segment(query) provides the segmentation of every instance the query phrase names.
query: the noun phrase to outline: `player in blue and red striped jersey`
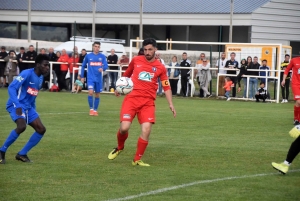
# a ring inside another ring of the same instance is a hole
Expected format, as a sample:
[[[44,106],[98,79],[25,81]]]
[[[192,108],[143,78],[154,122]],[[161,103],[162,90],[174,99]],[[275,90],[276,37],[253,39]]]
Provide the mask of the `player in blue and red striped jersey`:
[[[46,129],[42,123],[36,110],[35,100],[42,85],[44,77],[49,73],[49,60],[48,56],[39,54],[35,60],[35,67],[27,70],[22,71],[18,77],[10,84],[8,89],[9,97],[8,101],[6,105],[6,109],[9,113],[13,121],[16,123],[17,127],[16,129],[12,130],[10,134],[0,149],[0,164],[5,164],[5,154],[9,146],[18,138],[20,134],[24,132],[27,124],[31,126],[35,131],[25,146],[17,154],[15,158],[23,162],[31,162],[27,155],[27,154],[33,147],[39,143],[43,136],[46,131]]]
[[[89,54],[86,55],[82,64],[82,66],[86,66],[87,63],[87,74],[88,96],[88,101],[90,109],[89,115],[94,116],[98,116],[98,112],[97,111],[100,101],[100,92],[102,92],[102,74],[108,67],[105,55],[101,54],[100,51],[100,42],[94,42],[93,45],[93,52]],[[83,84],[84,82],[84,73],[85,69],[83,67],[81,70],[81,80]],[[93,100],[93,95],[95,91],[95,100]]]

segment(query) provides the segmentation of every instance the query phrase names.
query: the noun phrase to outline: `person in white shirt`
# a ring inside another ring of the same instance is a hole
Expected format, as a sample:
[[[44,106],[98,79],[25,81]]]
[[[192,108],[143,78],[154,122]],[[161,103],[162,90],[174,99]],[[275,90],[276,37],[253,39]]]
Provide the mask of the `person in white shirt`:
[[[219,68],[219,74],[226,74],[227,72],[227,71],[223,69],[225,69],[225,65],[227,60],[226,58],[226,54],[224,52],[221,54],[221,58],[217,60],[216,64],[216,68]],[[219,96],[223,96],[225,95],[225,91],[224,91],[223,87],[225,84],[225,77],[227,76],[219,76],[218,95]]]

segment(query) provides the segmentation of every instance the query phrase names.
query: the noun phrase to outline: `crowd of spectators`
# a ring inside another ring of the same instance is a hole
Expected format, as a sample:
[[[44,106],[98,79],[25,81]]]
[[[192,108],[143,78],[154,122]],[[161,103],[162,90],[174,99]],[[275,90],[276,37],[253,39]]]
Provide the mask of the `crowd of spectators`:
[[[246,98],[248,91],[248,98],[252,99],[256,98],[258,94],[260,94],[258,86],[259,81],[265,85],[269,82],[270,79],[264,78],[258,78],[255,76],[270,76],[270,67],[268,67],[267,60],[262,60],[262,64],[258,63],[258,56],[243,58],[240,62],[235,59],[236,55],[233,51],[228,59],[226,59],[226,53],[221,53],[220,57],[216,62],[215,66],[211,65],[205,54],[201,53],[198,60],[194,62],[195,66],[194,77],[199,87],[199,97],[209,97],[212,95],[210,87],[210,83],[212,76],[210,68],[214,67],[218,68],[219,76],[218,96],[224,96],[229,97],[228,91],[228,87],[224,88],[226,82],[231,81],[231,97],[236,97],[236,92],[241,92],[241,81],[243,81],[243,98]],[[52,74],[53,80],[53,84],[57,86],[60,91],[72,90],[71,86],[73,82],[75,83],[78,76],[78,70],[75,70],[73,76],[73,68],[78,68],[88,53],[84,48],[79,55],[77,46],[75,46],[72,53],[68,54],[65,49],[55,52],[53,48],[49,48],[48,52],[43,48],[39,49],[39,54],[45,54],[49,57],[49,61],[56,62],[63,62],[66,64],[53,64]],[[192,61],[188,59],[187,53],[183,52],[181,60],[178,60],[177,56],[173,56],[171,61],[164,61],[161,57],[160,53],[156,52],[155,58],[166,66],[169,79],[173,95],[180,95],[186,97],[193,93],[194,82],[191,78],[191,73]],[[12,81],[14,76],[26,69],[33,68],[35,63],[27,63],[23,61],[35,61],[37,54],[33,45],[30,45],[26,53],[24,47],[20,47],[19,54],[12,50],[7,52],[4,46],[1,47],[0,58],[5,61],[0,63],[0,87],[7,87]],[[107,57],[107,61],[109,65],[109,70],[117,70],[114,72],[105,72],[103,75],[103,91],[114,91],[117,79],[120,75],[116,71],[120,69],[125,70],[129,63],[129,59],[125,54],[119,58],[116,54],[114,48]],[[289,92],[290,74],[286,80],[286,85],[282,89],[282,103],[288,102]],[[42,86],[42,90],[49,89],[50,76],[46,76]],[[281,66],[281,70],[285,69],[289,63],[290,56],[285,54],[285,59]],[[162,95],[162,87],[159,79],[158,82],[158,95]],[[141,48],[137,55],[143,55],[143,49]],[[69,71],[69,82],[66,82],[66,77]],[[249,77],[248,85],[245,75]],[[238,89],[236,91],[236,85],[238,85]],[[281,81],[283,76],[281,72]]]
[[[82,63],[87,53],[86,49],[82,49],[80,55],[78,52],[78,48],[75,46],[72,53],[68,54],[65,49],[55,52],[52,46],[47,52],[45,48],[41,48],[38,53],[34,50],[34,46],[30,45],[26,53],[24,47],[20,47],[20,51],[18,55],[14,50],[10,50],[7,54],[6,48],[3,46],[1,47],[0,58],[5,61],[0,61],[0,87],[7,87],[12,82],[13,78],[24,70],[28,69],[33,68],[35,64],[26,62],[27,61],[34,61],[38,54],[44,54],[49,57],[49,61],[54,62],[64,62],[64,64],[53,64],[52,71],[53,79],[51,80],[55,86],[57,86],[59,91],[72,91],[72,82],[76,83],[76,80],[78,76],[78,70],[75,70],[73,76],[73,69],[80,67],[79,63]],[[115,54],[115,50],[113,48],[110,55],[107,57],[108,65],[110,63],[109,70],[119,70],[119,68],[125,71],[129,63],[129,59],[125,54],[120,58]],[[116,82],[118,77],[118,72],[110,72],[103,75],[104,79],[103,87],[105,91],[114,91]],[[48,90],[50,81],[50,74],[44,78],[41,90]],[[80,89],[85,88],[85,86],[80,86]],[[139,54],[143,54],[140,51]],[[69,76],[66,75],[69,73]],[[73,77],[75,78],[73,81]]]

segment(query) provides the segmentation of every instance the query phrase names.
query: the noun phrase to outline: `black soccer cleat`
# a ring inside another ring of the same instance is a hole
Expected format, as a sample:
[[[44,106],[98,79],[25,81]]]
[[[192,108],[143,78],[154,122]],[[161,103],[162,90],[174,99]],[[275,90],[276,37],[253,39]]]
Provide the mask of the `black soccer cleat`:
[[[294,124],[295,126],[300,124],[298,120],[294,120]]]
[[[32,162],[28,157],[27,155],[23,155],[17,154],[15,158],[17,158],[15,159],[23,162]]]
[[[5,152],[1,151],[0,152],[0,164],[5,164],[6,163],[5,158]]]

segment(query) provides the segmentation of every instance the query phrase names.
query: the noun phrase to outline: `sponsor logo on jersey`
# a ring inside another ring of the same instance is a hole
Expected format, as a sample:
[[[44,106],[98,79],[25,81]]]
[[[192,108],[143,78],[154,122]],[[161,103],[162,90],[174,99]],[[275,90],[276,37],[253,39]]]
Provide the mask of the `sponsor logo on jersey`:
[[[123,117],[123,119],[130,119],[131,117],[131,115],[129,114],[124,114]]]
[[[139,80],[151,82],[153,77],[154,77],[154,73],[150,73],[145,71],[143,71],[139,73],[139,79],[138,77]]]
[[[102,66],[102,62],[90,62],[90,66]]]
[[[162,82],[162,86],[167,87],[165,86],[169,86],[169,81],[167,80],[163,80]]]
[[[295,95],[295,98],[298,98],[296,99],[300,98],[300,95]]]
[[[155,72],[157,71],[157,68],[156,67],[152,67],[152,71]]]
[[[21,81],[25,79],[21,77],[23,76],[20,76],[16,77],[16,80],[20,82],[23,82]]]
[[[28,87],[27,92],[29,94],[33,96],[37,96],[38,94],[38,90],[30,87]]]

